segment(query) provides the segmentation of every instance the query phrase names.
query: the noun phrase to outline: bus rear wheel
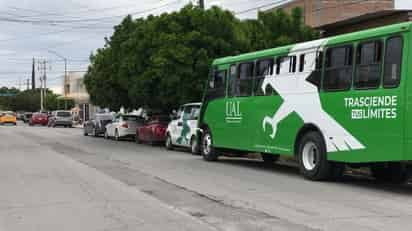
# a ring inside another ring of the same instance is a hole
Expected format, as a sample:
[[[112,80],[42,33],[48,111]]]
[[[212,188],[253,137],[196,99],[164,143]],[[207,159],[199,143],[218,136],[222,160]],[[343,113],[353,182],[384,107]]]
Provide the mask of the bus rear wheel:
[[[204,160],[209,161],[217,161],[218,157],[218,155],[214,147],[213,146],[213,141],[211,132],[208,130],[206,130],[202,137],[202,139],[201,152]]]
[[[401,184],[408,180],[408,175],[405,164],[399,163],[384,163],[382,164],[375,164],[370,167],[372,175],[375,179],[381,182],[387,182],[392,183]]]
[[[299,143],[298,150],[298,156],[300,171],[306,179],[317,181],[329,179],[332,175],[333,168],[332,164],[327,160],[327,156],[326,147],[322,135],[318,132],[307,132],[302,138]]]

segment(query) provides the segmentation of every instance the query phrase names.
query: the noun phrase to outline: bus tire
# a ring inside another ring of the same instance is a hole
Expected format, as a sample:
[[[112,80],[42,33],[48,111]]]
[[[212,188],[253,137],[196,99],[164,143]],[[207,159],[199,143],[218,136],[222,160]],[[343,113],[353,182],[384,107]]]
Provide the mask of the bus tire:
[[[298,156],[300,171],[304,177],[310,180],[316,181],[325,180],[329,179],[332,175],[332,164],[327,160],[327,156],[326,147],[322,135],[318,132],[312,131],[305,134],[301,139],[299,143]]]
[[[378,181],[399,184],[401,184],[408,180],[408,174],[405,165],[401,163],[384,163],[382,164],[375,164],[370,167],[371,172],[373,177]]]
[[[278,161],[279,157],[279,155],[266,153],[261,153],[262,161],[263,159],[264,164],[273,164],[273,163]]]
[[[202,137],[201,150],[202,155],[204,160],[209,161],[217,161],[218,159],[218,155],[214,147],[213,146],[213,140],[211,132],[208,130],[206,130]]]

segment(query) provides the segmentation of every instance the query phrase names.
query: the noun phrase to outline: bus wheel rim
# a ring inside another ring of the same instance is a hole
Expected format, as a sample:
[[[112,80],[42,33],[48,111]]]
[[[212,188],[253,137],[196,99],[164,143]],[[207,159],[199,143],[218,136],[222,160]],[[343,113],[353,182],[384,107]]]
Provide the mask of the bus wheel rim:
[[[203,147],[204,152],[206,155],[210,153],[211,145],[211,138],[209,134],[207,134],[204,139],[203,146]]]
[[[309,142],[305,144],[302,151],[302,161],[305,168],[305,169],[309,170],[309,171],[314,169],[317,166],[318,160],[319,151],[317,146],[316,144],[312,142]]]

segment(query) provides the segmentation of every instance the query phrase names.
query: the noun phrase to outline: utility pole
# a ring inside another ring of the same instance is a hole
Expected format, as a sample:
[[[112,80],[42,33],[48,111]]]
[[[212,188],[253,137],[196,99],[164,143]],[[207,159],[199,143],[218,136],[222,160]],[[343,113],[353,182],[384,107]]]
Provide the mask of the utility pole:
[[[32,87],[32,90],[35,90],[36,86],[35,85],[36,81],[35,80],[35,60],[33,56],[32,71],[32,85],[31,83]]]
[[[204,0],[199,0],[199,6],[203,11],[205,9],[205,5]]]
[[[40,78],[39,76],[40,82],[40,105],[41,111],[44,111],[46,101],[45,98],[47,95],[47,83],[46,85],[47,77],[47,73],[46,75],[47,70],[47,66],[48,62],[45,60],[41,61],[40,59],[38,62],[38,70],[40,73]]]
[[[28,77],[26,80],[26,86],[27,86],[26,90],[29,90],[30,88],[30,80]]]

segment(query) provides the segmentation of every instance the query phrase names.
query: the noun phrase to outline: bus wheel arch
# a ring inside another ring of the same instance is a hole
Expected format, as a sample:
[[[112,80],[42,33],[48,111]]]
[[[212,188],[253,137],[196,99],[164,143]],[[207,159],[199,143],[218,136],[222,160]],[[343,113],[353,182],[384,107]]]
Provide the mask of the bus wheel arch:
[[[304,136],[306,134],[310,132],[319,132],[323,137],[323,135],[320,129],[315,125],[311,123],[310,123],[303,125],[298,132],[296,138],[295,137],[294,148],[294,154],[296,158],[298,155],[299,147],[301,140]]]
[[[341,178],[345,169],[345,164],[336,162],[332,162],[328,160],[327,155],[326,145],[325,138],[323,134],[317,126],[312,124],[307,124],[300,129],[296,138],[295,143],[295,148],[294,152],[299,164],[301,172],[305,177],[311,180],[337,180]],[[305,156],[305,149],[309,142],[315,145],[318,153],[316,158],[316,166],[314,165],[308,169],[308,158],[304,158]]]

